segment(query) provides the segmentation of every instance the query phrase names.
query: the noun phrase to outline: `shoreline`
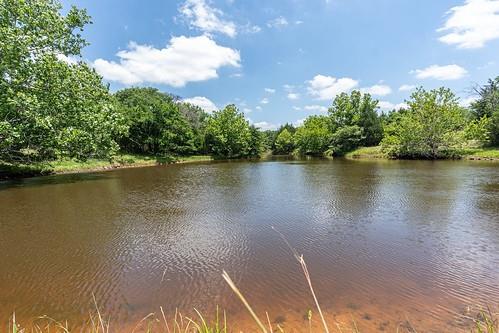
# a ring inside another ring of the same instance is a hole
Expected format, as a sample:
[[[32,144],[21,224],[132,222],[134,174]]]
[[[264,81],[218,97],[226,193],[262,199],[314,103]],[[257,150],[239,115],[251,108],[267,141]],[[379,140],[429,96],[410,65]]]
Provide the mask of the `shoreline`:
[[[71,160],[61,160],[48,163],[37,163],[30,165],[23,165],[17,166],[0,163],[0,181],[5,181],[28,178],[54,175],[87,173],[98,172],[105,172],[120,169],[143,168],[163,165],[176,164],[183,164],[212,161],[214,160],[212,156],[206,155],[197,155],[178,157],[174,158],[168,157],[133,155],[118,155],[113,162],[95,159],[82,162]]]
[[[441,159],[437,159],[440,160],[471,161],[488,161],[499,162],[499,148],[495,147],[491,148],[471,149],[464,149],[462,154],[459,158]],[[382,151],[380,146],[373,147],[361,147],[351,152],[347,153],[344,157],[348,159],[355,160],[369,159],[386,160],[412,160],[416,161],[427,160],[425,159],[403,159],[391,158],[385,155]]]

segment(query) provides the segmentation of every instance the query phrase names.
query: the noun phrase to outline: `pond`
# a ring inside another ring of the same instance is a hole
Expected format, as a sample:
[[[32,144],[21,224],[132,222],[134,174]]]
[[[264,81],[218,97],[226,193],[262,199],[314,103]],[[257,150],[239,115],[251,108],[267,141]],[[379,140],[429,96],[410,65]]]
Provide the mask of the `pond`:
[[[438,161],[377,161],[276,159],[256,162],[217,162],[116,170],[102,173],[50,176],[0,184],[0,323],[3,331],[14,310],[18,321],[30,322],[39,315],[48,315],[58,320],[67,320],[75,327],[81,325],[95,308],[93,294],[103,315],[111,318],[113,328],[133,328],[140,319],[162,306],[166,313],[173,314],[178,309],[192,315],[194,307],[209,316],[218,305],[227,311],[228,321],[234,329],[256,330],[249,315],[221,277],[222,270],[226,270],[263,320],[268,310],[270,319],[291,331],[308,331],[307,310],[314,309],[313,322],[318,326],[319,318],[300,266],[274,226],[305,259],[317,295],[331,328],[339,324],[349,328],[353,319],[362,332],[389,331],[412,326],[418,332],[458,331],[470,323],[465,317],[481,306],[497,306],[499,299],[499,164],[492,162]]]

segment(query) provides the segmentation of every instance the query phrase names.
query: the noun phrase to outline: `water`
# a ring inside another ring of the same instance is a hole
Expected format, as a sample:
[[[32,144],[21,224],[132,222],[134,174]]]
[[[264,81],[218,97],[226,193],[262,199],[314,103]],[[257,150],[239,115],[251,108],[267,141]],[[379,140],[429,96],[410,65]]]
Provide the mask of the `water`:
[[[338,160],[282,160],[255,162],[218,162],[120,170],[102,173],[54,176],[0,184],[0,331],[14,310],[19,321],[31,322],[38,315],[49,315],[58,320],[67,320],[75,327],[81,325],[95,307],[92,298],[93,293],[101,310],[113,320],[112,328],[132,329],[138,321],[150,312],[158,312],[160,306],[171,315],[177,307],[190,315],[194,307],[208,314],[213,313],[216,305],[227,309],[228,319],[235,329],[255,328],[249,316],[222,279],[220,274],[225,268],[261,317],[268,311],[271,321],[278,322],[290,331],[307,331],[306,312],[315,307],[299,265],[282,239],[271,227],[278,229],[306,260],[318,297],[332,328],[338,323],[347,326],[354,320],[365,333],[413,326],[419,332],[461,331],[470,323],[462,317],[480,305],[497,306],[499,301],[499,164],[483,162],[354,161]],[[319,317],[316,312],[312,320],[319,325]]]

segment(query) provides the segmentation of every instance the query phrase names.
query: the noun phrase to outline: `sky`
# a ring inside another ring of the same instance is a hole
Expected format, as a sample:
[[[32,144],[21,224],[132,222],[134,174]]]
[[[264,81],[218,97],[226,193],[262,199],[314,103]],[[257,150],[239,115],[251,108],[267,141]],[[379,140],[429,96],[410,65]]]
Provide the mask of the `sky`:
[[[337,94],[355,89],[370,93],[379,101],[380,111],[402,106],[415,87],[422,86],[429,89],[445,86],[453,89],[465,106],[473,99],[471,88],[499,75],[499,0],[218,0],[63,0],[65,11],[72,5],[87,9],[94,23],[86,27],[84,35],[90,45],[84,49],[82,56],[110,85],[112,91],[133,86],[151,86],[176,95],[209,111],[222,108],[228,104],[236,104],[251,122],[262,129],[273,129],[284,123],[300,124],[308,115],[325,113]]]

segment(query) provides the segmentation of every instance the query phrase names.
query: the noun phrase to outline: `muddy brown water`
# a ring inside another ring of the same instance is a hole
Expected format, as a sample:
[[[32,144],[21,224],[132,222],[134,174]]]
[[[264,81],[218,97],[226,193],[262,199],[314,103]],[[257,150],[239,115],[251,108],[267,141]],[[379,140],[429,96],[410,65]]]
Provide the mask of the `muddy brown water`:
[[[72,327],[79,327],[94,309],[93,294],[106,318],[111,318],[111,328],[131,331],[138,321],[161,306],[169,315],[180,309],[189,315],[195,307],[209,316],[217,305],[225,309],[233,330],[257,331],[248,314],[221,278],[224,269],[229,273],[261,317],[268,311],[270,319],[292,332],[308,331],[306,316],[308,309],[314,309],[313,301],[299,266],[280,237],[271,227],[278,229],[307,261],[316,292],[332,329],[338,324],[349,327],[353,320],[363,332],[394,331],[412,326],[418,332],[464,331],[469,323],[462,315],[469,315],[479,306],[499,306],[499,163],[454,161],[397,161],[285,160],[254,162],[216,162],[121,170],[99,173],[54,176],[0,183],[0,331],[4,330],[14,310],[18,320],[29,326],[37,316],[48,315],[57,320],[67,320]],[[313,312],[314,325],[319,324],[319,315]]]

